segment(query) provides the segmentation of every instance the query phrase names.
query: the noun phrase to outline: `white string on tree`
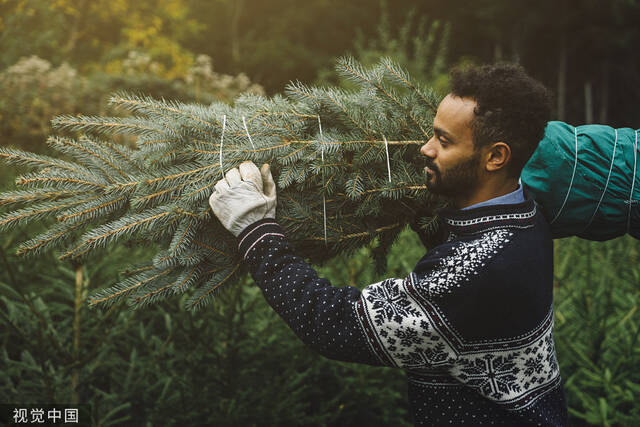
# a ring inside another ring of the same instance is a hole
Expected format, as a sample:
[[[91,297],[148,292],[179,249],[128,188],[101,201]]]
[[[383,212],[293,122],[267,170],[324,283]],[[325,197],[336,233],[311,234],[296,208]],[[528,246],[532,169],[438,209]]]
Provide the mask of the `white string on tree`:
[[[319,115],[317,115],[321,145],[321,160],[323,165],[322,172],[322,180],[323,212],[324,236],[325,245],[327,245],[327,223],[326,206],[325,187],[324,164],[324,147],[322,127],[321,121]]]
[[[255,146],[253,142],[250,134],[246,123],[245,116],[242,117],[243,125],[249,140],[254,150],[255,150]]]
[[[383,135],[384,143],[385,141],[386,159],[388,171],[388,178],[390,184],[392,182],[391,177],[390,160],[389,155],[388,142],[385,135]]]
[[[222,129],[220,146],[219,161],[221,173],[223,178],[224,178],[224,172],[222,160],[223,146],[224,137],[226,126],[226,115],[223,115],[223,122]]]

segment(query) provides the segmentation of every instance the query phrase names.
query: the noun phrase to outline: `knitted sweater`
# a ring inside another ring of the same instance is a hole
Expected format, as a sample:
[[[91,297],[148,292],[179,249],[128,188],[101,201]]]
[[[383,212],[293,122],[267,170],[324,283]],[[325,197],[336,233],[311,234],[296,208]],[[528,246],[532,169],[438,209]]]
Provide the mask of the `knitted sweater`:
[[[512,425],[564,426],[567,422],[566,406],[553,340],[553,247],[547,223],[530,195],[525,194],[525,201],[517,204],[485,206],[467,210],[444,210],[440,215],[446,236],[445,241],[428,252],[406,278],[390,278],[360,290],[352,286],[334,287],[296,255],[279,225],[273,219],[265,219],[248,226],[239,237],[239,247],[254,279],[268,302],[302,341],[326,357],[337,360],[398,367],[407,371],[408,395],[415,425]]]

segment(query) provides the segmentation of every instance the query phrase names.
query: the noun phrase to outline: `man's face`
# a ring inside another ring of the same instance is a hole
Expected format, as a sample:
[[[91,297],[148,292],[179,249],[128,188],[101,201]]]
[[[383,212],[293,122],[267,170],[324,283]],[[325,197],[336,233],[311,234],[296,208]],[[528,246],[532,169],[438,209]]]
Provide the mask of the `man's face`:
[[[425,157],[426,185],[430,192],[454,199],[461,198],[473,193],[480,184],[480,166],[481,152],[474,150],[472,131],[470,126],[476,104],[473,99],[456,97],[449,94],[443,99],[438,108],[433,124],[434,134],[428,142],[421,147],[420,151]]]

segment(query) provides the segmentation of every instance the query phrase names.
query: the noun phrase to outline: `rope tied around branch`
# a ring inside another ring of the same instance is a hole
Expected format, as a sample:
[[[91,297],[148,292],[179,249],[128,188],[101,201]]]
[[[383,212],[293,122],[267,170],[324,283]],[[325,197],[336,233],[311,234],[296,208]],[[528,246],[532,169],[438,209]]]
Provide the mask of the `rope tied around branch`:
[[[222,177],[223,179],[224,177],[224,172],[222,159],[223,151],[223,145],[224,137],[226,126],[226,115],[223,115],[223,120],[221,138],[220,146],[219,159],[220,169]]]
[[[249,140],[251,144],[253,149],[255,150],[255,146],[253,142],[250,134],[246,123],[245,116],[242,116],[243,125]]]
[[[327,222],[326,205],[325,186],[325,182],[324,167],[322,169],[322,185],[323,207],[323,216],[324,236],[325,246],[328,244],[327,239]],[[323,139],[322,123],[319,115],[317,115],[318,123],[319,127],[319,131],[321,143]],[[321,148],[321,161],[324,166],[324,147],[323,142]]]

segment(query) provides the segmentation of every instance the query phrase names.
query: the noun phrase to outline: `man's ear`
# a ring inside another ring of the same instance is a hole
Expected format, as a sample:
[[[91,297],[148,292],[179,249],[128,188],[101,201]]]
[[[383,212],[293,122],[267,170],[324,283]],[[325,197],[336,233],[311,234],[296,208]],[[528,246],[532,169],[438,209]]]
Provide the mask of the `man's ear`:
[[[490,145],[487,151],[486,160],[486,171],[493,172],[505,168],[511,158],[511,150],[509,145],[503,142],[497,142]]]

